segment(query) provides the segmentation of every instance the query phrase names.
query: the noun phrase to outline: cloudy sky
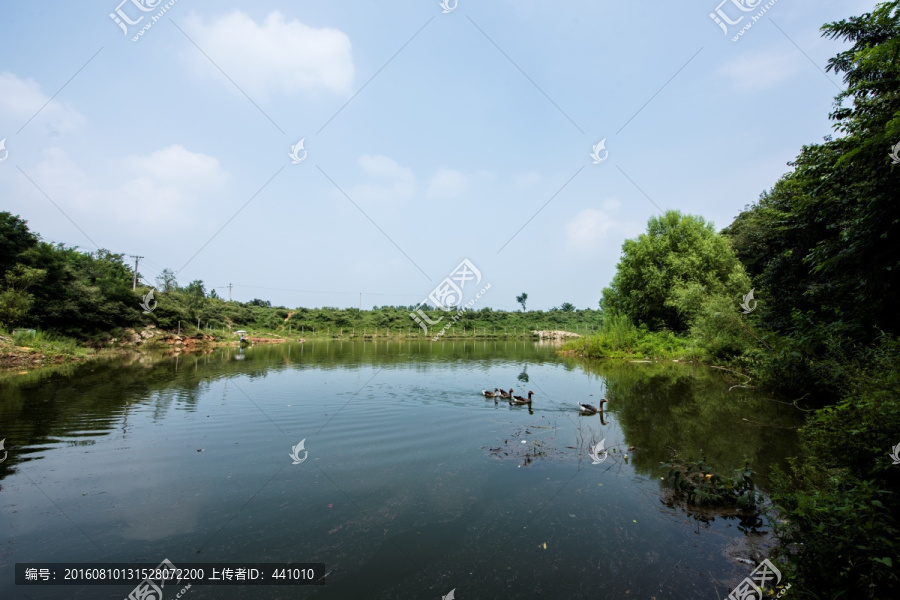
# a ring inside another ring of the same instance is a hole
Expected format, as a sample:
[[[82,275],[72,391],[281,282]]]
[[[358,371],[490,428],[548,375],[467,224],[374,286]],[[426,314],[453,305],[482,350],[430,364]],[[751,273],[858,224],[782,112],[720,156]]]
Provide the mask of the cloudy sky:
[[[478,306],[516,309],[515,295],[527,291],[530,308],[549,308],[564,302],[594,308],[615,270],[623,240],[642,232],[649,217],[669,208],[703,216],[721,229],[783,174],[801,146],[833,133],[827,115],[841,81],[822,69],[843,44],[820,38],[820,25],[873,9],[872,0],[777,1],[755,22],[751,21],[767,4],[758,0],[728,0],[719,6],[721,27],[711,18],[718,1],[684,3],[505,0],[448,0],[446,13],[437,0],[354,1],[217,0],[88,0],[8,3],[0,20],[0,132],[9,155],[0,150],[0,209],[19,214],[47,241],[143,256],[140,272],[150,284],[165,267],[177,270],[180,284],[199,279],[240,301],[260,297],[289,306],[359,306],[361,291],[363,306],[418,303],[466,257],[492,286]]]

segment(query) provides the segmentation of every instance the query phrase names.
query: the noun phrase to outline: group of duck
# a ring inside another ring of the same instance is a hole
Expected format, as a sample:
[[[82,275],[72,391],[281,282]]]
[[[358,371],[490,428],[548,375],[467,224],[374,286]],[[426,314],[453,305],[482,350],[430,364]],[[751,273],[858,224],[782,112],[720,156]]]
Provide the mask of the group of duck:
[[[511,387],[508,392],[495,388],[493,392],[486,390],[482,390],[481,393],[485,398],[492,399],[507,399],[511,404],[520,405],[532,405],[534,392],[529,390],[527,398],[525,397],[514,395],[514,391]],[[598,406],[584,403],[577,403],[579,410],[582,414],[598,414],[603,412],[604,404],[609,401],[604,398],[599,401]]]

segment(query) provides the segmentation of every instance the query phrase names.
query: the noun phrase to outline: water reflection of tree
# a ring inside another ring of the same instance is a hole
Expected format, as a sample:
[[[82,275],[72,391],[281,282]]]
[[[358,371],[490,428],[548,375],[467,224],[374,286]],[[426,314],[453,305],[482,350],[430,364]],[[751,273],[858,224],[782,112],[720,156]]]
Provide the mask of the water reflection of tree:
[[[633,363],[618,361],[591,361],[582,363],[585,371],[601,376],[607,385],[608,410],[615,415],[629,445],[637,446],[632,458],[636,470],[650,476],[658,475],[658,465],[670,459],[673,451],[687,458],[707,457],[707,462],[717,470],[728,472],[743,465],[748,459],[765,484],[772,465],[785,463],[786,458],[796,454],[796,428],[802,421],[802,414],[791,406],[768,398],[752,390],[736,389],[732,391],[719,373],[703,366],[666,363]]]
[[[704,507],[687,504],[666,493],[660,498],[660,502],[668,509],[677,510],[685,514],[690,520],[708,527],[718,518],[727,521],[737,521],[736,528],[744,534],[752,534],[769,533],[769,523],[764,517],[763,513],[752,511],[750,512],[720,507]]]

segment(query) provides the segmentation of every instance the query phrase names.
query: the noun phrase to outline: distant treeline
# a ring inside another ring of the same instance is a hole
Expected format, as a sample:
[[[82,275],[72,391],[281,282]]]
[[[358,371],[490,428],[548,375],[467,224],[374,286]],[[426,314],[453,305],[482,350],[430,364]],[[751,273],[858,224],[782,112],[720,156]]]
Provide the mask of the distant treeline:
[[[86,252],[60,244],[43,242],[18,215],[0,212],[0,325],[9,330],[16,328],[35,328],[85,340],[98,342],[114,337],[121,328],[154,325],[166,329],[213,331],[244,329],[258,332],[323,334],[356,333],[426,334],[410,316],[417,306],[376,306],[371,310],[272,306],[270,301],[259,299],[243,302],[223,300],[214,289],[208,291],[200,279],[180,286],[172,270],[165,269],[150,288],[142,283],[132,290],[135,273],[123,255],[104,250]],[[511,312],[486,308],[464,311],[447,335],[529,335],[532,329],[560,329],[590,334],[600,323],[600,310],[578,310],[569,302],[550,310]],[[457,312],[431,309],[425,311],[432,321],[440,320],[441,327]]]

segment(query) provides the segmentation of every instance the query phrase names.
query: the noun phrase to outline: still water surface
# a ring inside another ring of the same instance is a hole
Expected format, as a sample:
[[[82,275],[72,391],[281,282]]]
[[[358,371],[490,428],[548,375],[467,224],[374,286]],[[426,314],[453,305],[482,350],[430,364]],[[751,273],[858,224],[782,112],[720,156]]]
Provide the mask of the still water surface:
[[[719,472],[741,467],[749,459],[765,488],[769,469],[794,453],[800,416],[793,407],[724,381],[722,371],[674,363],[590,362],[558,356],[552,344],[473,341],[328,342],[218,350],[210,354],[173,357],[138,356],[16,376],[0,380],[0,438],[6,438],[7,460],[0,465],[0,599],[124,598],[133,586],[16,588],[12,569],[16,562],[216,562],[321,562],[338,569],[318,587],[192,587],[182,598],[438,599],[454,588],[457,599],[526,598],[607,599],[721,598],[753,568],[729,557],[754,530],[752,520],[693,514],[668,503],[660,466],[675,450],[688,459],[704,456]],[[480,389],[499,387],[536,392],[532,408],[483,399]],[[604,415],[579,416],[575,402],[595,403],[604,396],[610,400]],[[601,464],[593,464],[588,451],[602,439],[611,451]],[[291,449],[303,440],[307,459],[292,465]]]

